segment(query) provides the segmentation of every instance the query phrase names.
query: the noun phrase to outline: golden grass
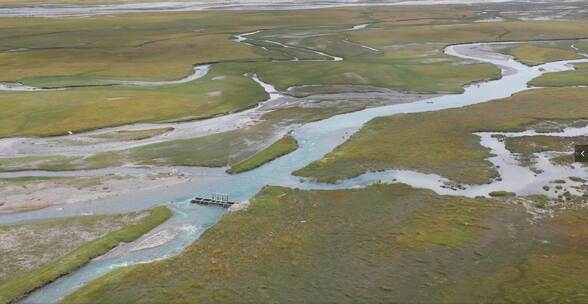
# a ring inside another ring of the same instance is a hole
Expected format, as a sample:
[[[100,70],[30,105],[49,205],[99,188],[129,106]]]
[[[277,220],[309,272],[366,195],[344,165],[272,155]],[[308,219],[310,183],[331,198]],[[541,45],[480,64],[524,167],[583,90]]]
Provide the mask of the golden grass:
[[[588,85],[588,64],[577,64],[575,66],[576,70],[563,72],[551,73],[545,74],[531,81],[530,85],[542,87],[554,87],[577,86],[583,86]]]
[[[570,47],[572,42],[568,41],[555,44],[522,44],[506,48],[504,53],[511,55],[518,61],[530,66],[539,65],[548,62],[563,60],[569,60],[582,58],[579,54]]]
[[[221,66],[216,66],[206,77],[190,83],[156,88],[117,87],[79,88],[63,91],[33,92],[0,92],[0,106],[4,109],[0,114],[0,137],[13,136],[44,136],[66,134],[69,130],[74,132],[137,122],[153,122],[169,120],[206,118],[218,114],[240,110],[253,106],[264,99],[266,94],[254,81],[237,72],[225,69]],[[211,80],[216,76],[224,76],[223,80]],[[220,92],[219,96],[212,93]]]
[[[191,73],[193,64],[215,61],[227,62],[214,66],[211,75],[224,75],[231,79],[213,82],[209,76],[189,84],[158,88],[97,87],[72,89],[67,91],[0,94],[0,137],[13,136],[47,136],[137,122],[200,118],[243,109],[263,99],[264,94],[257,85],[242,75],[255,72],[266,81],[281,89],[306,84],[369,85],[418,92],[460,92],[464,83],[499,77],[498,68],[483,64],[457,64],[461,61],[441,54],[444,44],[471,41],[578,37],[587,35],[585,21],[511,21],[494,24],[471,23],[466,17],[473,14],[468,8],[385,8],[386,14],[374,8],[346,8],[284,12],[197,12],[158,14],[129,14],[105,16],[54,18],[0,18],[0,64],[3,68],[2,80],[16,80],[29,84],[45,86],[103,84],[114,79],[176,79]],[[276,57],[288,60],[296,51],[273,50],[268,52],[231,41],[232,34],[265,28],[277,39],[290,33],[318,30],[327,32],[327,36],[303,38],[299,44],[345,56],[347,60],[342,62],[266,62]],[[424,18],[439,18],[430,24],[393,22],[402,15]],[[377,26],[354,32],[339,32],[355,24],[381,21]],[[343,42],[344,39],[378,48],[382,51],[377,53]],[[222,90],[222,95],[217,98],[206,94]],[[434,42],[424,47],[414,46],[425,42]],[[31,50],[14,52],[8,51],[23,48]]]
[[[508,21],[496,23],[473,23],[461,22],[453,24],[415,25],[383,27],[349,34],[351,40],[376,47],[385,47],[393,45],[416,43],[463,43],[468,42],[534,40],[575,38],[588,36],[588,21],[578,20],[572,21]]]
[[[266,188],[254,198],[248,210],[227,215],[179,256],[169,260],[120,270],[99,279],[65,299],[64,303],[106,303],[114,301],[145,303],[149,301],[160,302],[289,302],[293,299],[304,302],[378,302],[402,291],[394,274],[408,271],[399,269],[415,262],[409,255],[426,250],[448,251],[470,244],[491,228],[484,226],[486,216],[503,212],[503,208],[495,202],[453,197],[440,197],[429,191],[412,189],[403,185],[379,185],[365,189],[326,191],[305,191],[273,187]],[[428,279],[421,277],[408,279],[424,284]],[[429,300],[434,299],[428,291]]]
[[[487,159],[489,152],[479,144],[479,138],[472,133],[478,131],[506,131],[523,130],[527,125],[544,120],[579,119],[588,117],[586,102],[588,88],[560,88],[527,91],[506,99],[466,107],[435,112],[408,114],[377,118],[371,121],[348,141],[320,160],[296,172],[297,175],[314,177],[321,181],[334,182],[338,180],[355,176],[365,172],[389,169],[408,169],[438,174],[457,182],[475,184],[488,183],[498,174]]]
[[[253,199],[249,210],[229,214],[177,257],[164,261],[121,269],[98,279],[65,299],[64,303],[101,303],[122,302],[145,303],[293,302],[492,303],[576,303],[586,301],[586,249],[587,223],[586,210],[568,210],[551,218],[531,225],[523,208],[490,200],[437,195],[430,191],[413,189],[404,185],[377,185],[362,189],[323,191],[307,191],[267,186]]]
[[[251,170],[261,166],[266,163],[278,158],[282,156],[290,153],[298,149],[298,144],[295,138],[291,136],[287,135],[275,142],[270,146],[242,162],[235,165],[228,169],[226,173],[235,174]]]
[[[164,222],[172,216],[173,212],[168,208],[164,206],[160,206],[149,210],[147,215],[141,217],[136,221],[128,221],[118,229],[114,229],[108,233],[88,242],[82,242],[72,250],[55,259],[36,267],[29,271],[19,272],[15,273],[9,280],[3,281],[0,285],[0,304],[12,303],[21,298],[28,293],[63,276],[68,274],[86,264],[96,257],[106,253],[123,242],[127,243],[133,241]],[[76,218],[43,223],[41,225],[50,226],[61,223],[66,224],[71,223],[71,221],[80,222],[84,225],[108,224],[108,222],[104,223],[91,223],[94,221],[104,220],[105,217]],[[48,249],[39,248],[42,251]]]

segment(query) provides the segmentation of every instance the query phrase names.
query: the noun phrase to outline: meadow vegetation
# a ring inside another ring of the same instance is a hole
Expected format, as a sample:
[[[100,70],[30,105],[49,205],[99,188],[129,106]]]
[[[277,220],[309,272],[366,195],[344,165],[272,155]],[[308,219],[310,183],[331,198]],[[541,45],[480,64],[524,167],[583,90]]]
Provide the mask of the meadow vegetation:
[[[261,122],[250,127],[196,138],[168,141],[168,142],[153,144],[118,152],[110,152],[97,154],[81,161],[82,166],[89,165],[95,167],[101,167],[127,163],[133,163],[141,165],[174,166],[174,165],[220,167],[231,165],[236,165],[253,157],[265,147],[271,144],[275,137],[275,132],[281,128],[286,128],[313,121],[327,118],[339,114],[360,109],[356,107],[332,108],[302,108],[295,107],[276,110],[263,115]],[[261,155],[264,159],[269,155]],[[272,154],[277,151],[271,150]],[[287,145],[292,149],[292,145]]]
[[[66,134],[70,131],[76,132],[104,127],[141,122],[158,122],[182,119],[199,119],[248,108],[267,98],[267,94],[252,80],[240,74],[225,70],[222,66],[217,66],[203,79],[183,84],[161,87],[142,88],[138,87],[94,87],[78,88],[62,91],[38,92],[0,92],[0,105],[4,110],[0,114],[0,137],[13,136],[46,136]],[[217,76],[223,76],[223,80],[212,80]],[[210,94],[214,92],[220,92],[220,94]]]
[[[570,154],[570,158],[574,150],[574,145],[584,144],[588,142],[588,136],[568,137],[546,136],[523,136],[525,137],[506,138],[505,143],[507,149],[512,152],[517,154],[517,157],[521,163],[532,166],[535,162],[534,158],[534,154],[548,151],[561,152],[566,152]]]
[[[63,303],[109,303],[116,301],[140,303],[159,302],[194,302],[203,303],[226,302],[402,302],[475,303],[520,302],[530,298],[539,303],[550,300],[574,302],[586,300],[587,295],[577,291],[586,289],[586,273],[576,266],[588,263],[584,232],[588,222],[585,210],[569,210],[564,214],[536,225],[529,223],[524,208],[491,200],[437,195],[430,191],[413,189],[400,184],[370,186],[364,189],[324,191],[307,191],[267,186],[255,197],[247,210],[229,214],[177,257],[163,261],[121,269],[100,278],[65,299]]]
[[[0,92],[0,107],[7,109],[0,114],[0,137],[17,136],[49,136],[138,122],[153,122],[203,118],[244,109],[266,99],[266,93],[244,73],[257,73],[265,81],[281,89],[305,85],[330,85],[371,86],[423,93],[460,92],[465,83],[500,77],[499,70],[491,64],[468,63],[441,53],[446,44],[476,41],[551,39],[570,39],[587,35],[585,22],[579,19],[566,21],[507,21],[496,24],[474,22],[475,12],[465,7],[434,7],[424,10],[414,7],[363,7],[320,10],[257,12],[200,12],[157,14],[124,14],[107,16],[46,18],[1,18],[0,23],[0,63],[3,67],[2,81],[16,81],[29,85],[47,87],[74,86],[68,90],[41,92]],[[207,76],[189,83],[159,87],[105,86],[120,80],[167,80],[178,79],[192,73],[193,65],[216,62]],[[294,59],[321,59],[312,49],[342,56],[345,61],[283,61]],[[253,47],[233,41],[233,35],[259,29],[266,30],[250,37]],[[278,41],[303,48],[297,49],[279,47],[264,40]],[[352,25],[371,23],[367,29],[349,31]]]
[[[579,19],[567,21],[524,21],[512,20],[496,23],[473,23],[458,18],[456,22],[447,21],[423,25],[416,25],[409,23],[398,23],[394,22],[384,23],[371,30],[352,32],[348,34],[351,41],[371,46],[377,48],[390,48],[417,43],[422,44],[438,43],[443,44],[448,44],[474,42],[507,41],[541,40],[550,39],[571,39],[587,36],[588,32],[585,27],[588,23],[584,20]]]
[[[18,171],[33,170],[60,171],[103,168],[132,163],[138,165],[180,166],[194,166],[221,167],[229,165],[235,165],[251,157],[265,147],[271,145],[276,130],[318,120],[325,119],[332,116],[362,109],[364,107],[350,106],[341,107],[309,108],[294,107],[281,109],[263,114],[261,122],[250,127],[196,138],[166,141],[168,142],[151,144],[127,150],[106,152],[99,153],[85,157],[77,156],[41,156],[10,158],[0,158],[0,171]]]
[[[251,170],[263,165],[264,164],[282,156],[290,153],[298,149],[298,143],[294,137],[288,135],[283,137],[265,149],[257,153],[248,159],[231,167],[231,168],[226,171],[231,174],[235,174]]]
[[[545,74],[531,81],[530,85],[541,87],[561,87],[580,86],[584,86],[588,85],[588,64],[576,64],[575,67],[576,69],[572,71],[569,71]]]
[[[531,43],[517,44],[505,48],[501,51],[506,54],[511,55],[518,61],[530,66],[534,66],[550,62],[562,60],[569,60],[582,58],[580,54],[571,48],[574,41],[565,40],[567,41],[552,41]]]
[[[341,89],[375,87],[422,93],[458,93],[470,82],[501,77],[497,67],[458,59],[442,54],[447,44],[481,41],[568,39],[588,36],[588,23],[584,20],[475,23],[476,11],[466,6],[437,6],[426,9],[419,7],[363,7],[320,10],[253,12],[203,12],[50,18],[0,18],[0,64],[3,68],[2,80],[46,87],[73,86],[69,90],[42,92],[0,92],[0,136],[49,136],[139,122],[166,122],[205,118],[248,108],[267,98],[267,94],[245,74],[254,73],[280,90],[307,85],[319,85],[322,92],[336,93]],[[143,303],[320,302],[556,303],[588,302],[588,231],[588,211],[574,207],[533,223],[523,207],[512,202],[512,192],[494,192],[491,199],[440,195],[401,184],[377,184],[361,189],[310,191],[268,186],[255,196],[247,210],[230,213],[175,258],[122,268],[98,279],[64,299],[63,303]],[[460,183],[478,184],[489,182],[498,175],[474,131],[521,131],[548,120],[588,119],[587,88],[549,88],[527,91],[505,99],[444,111],[396,115],[372,120],[349,140],[321,159],[295,173],[325,182],[336,182],[371,170],[406,169],[438,174]],[[352,106],[316,108],[293,107],[269,112],[254,126],[197,138],[182,139],[82,157],[52,156],[0,159],[0,171],[93,169],[127,164],[165,166],[181,165],[218,167],[231,166],[230,173],[246,171],[297,149],[296,140],[288,135],[276,141],[276,131],[366,107],[365,103]],[[0,279],[0,303],[13,302],[27,293],[78,268],[123,242],[132,241],[171,217],[171,210],[160,206],[133,223],[121,223],[122,216],[64,219],[0,228],[0,237],[11,229],[28,229],[41,233],[57,229],[93,230],[93,238],[66,243],[62,234],[55,246],[30,244],[31,256],[50,255],[47,261],[22,271],[13,254],[0,256],[2,262],[12,265]],[[578,54],[566,48],[566,41],[519,44],[504,50],[530,65],[558,59],[576,58]],[[114,80],[171,80],[191,74],[194,64],[214,63],[207,76],[189,83],[157,87],[108,86]],[[570,143],[535,137],[531,146],[528,138],[506,142],[510,150],[531,154],[547,147],[569,147]],[[545,75],[534,82],[555,86],[584,83],[583,66],[577,71]],[[160,129],[97,134],[98,139],[133,140],[156,136],[170,130]],[[231,41],[233,34],[265,29],[250,37],[253,47]],[[288,61],[292,59],[326,59],[310,50],[317,50],[346,58],[342,61]],[[266,39],[296,46],[301,49],[280,48]],[[350,26],[370,22],[368,29],[349,31]]]
[[[0,303],[12,303],[35,289],[53,281],[81,267],[96,257],[104,254],[121,243],[133,241],[165,221],[172,216],[172,211],[164,206],[134,214],[107,216],[86,216],[10,226],[0,227],[0,235],[6,242],[2,247],[4,252],[0,257],[8,268],[3,268],[0,284]]]
[[[368,123],[348,141],[321,159],[294,173],[298,175],[316,178],[320,181],[333,182],[356,176],[368,171],[377,171],[389,169],[408,169],[426,173],[435,173],[460,183],[475,184],[488,183],[499,174],[486,159],[490,156],[488,150],[480,145],[478,136],[472,133],[480,131],[522,131],[532,124],[547,120],[578,119],[588,118],[586,103],[588,88],[552,88],[526,91],[505,99],[454,109],[431,112],[398,115],[376,118]]]

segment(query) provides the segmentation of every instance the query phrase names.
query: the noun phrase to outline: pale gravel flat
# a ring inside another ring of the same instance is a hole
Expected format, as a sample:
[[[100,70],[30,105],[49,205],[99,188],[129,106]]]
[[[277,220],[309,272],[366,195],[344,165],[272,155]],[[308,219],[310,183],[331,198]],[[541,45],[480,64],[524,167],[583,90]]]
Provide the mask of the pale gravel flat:
[[[193,138],[235,130],[253,125],[261,120],[262,115],[278,109],[292,107],[328,107],[343,104],[373,106],[411,102],[431,97],[434,95],[402,93],[392,90],[373,88],[374,92],[356,93],[328,94],[317,95],[301,98],[282,95],[262,103],[256,107],[243,111],[215,117],[209,119],[174,123],[148,124],[134,124],[117,127],[105,128],[93,131],[63,136],[40,138],[10,138],[0,139],[0,157],[4,158],[59,155],[66,156],[87,156],[102,152],[124,150],[151,144],[175,140]],[[118,141],[99,141],[91,137],[98,134],[121,131],[135,131],[153,129],[157,128],[173,128],[172,131],[156,136],[140,140]]]
[[[78,203],[97,200],[132,192],[163,188],[173,185],[186,182],[189,178],[179,174],[153,173],[151,174],[114,174],[97,177],[77,177],[18,182],[7,180],[0,180],[0,213],[9,213],[44,208],[57,205]]]

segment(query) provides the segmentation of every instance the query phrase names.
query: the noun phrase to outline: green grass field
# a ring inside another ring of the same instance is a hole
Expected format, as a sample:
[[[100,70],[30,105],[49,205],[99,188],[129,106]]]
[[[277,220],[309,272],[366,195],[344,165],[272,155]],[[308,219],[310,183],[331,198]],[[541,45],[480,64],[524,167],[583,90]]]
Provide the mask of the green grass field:
[[[320,120],[339,114],[363,109],[363,107],[351,106],[315,108],[300,108],[296,107],[281,109],[265,114],[262,122],[254,126],[197,138],[175,140],[143,146],[127,150],[119,151],[98,153],[87,157],[59,156],[26,157],[12,158],[0,158],[0,171],[15,171],[32,170],[61,171],[87,169],[95,169],[122,165],[128,163],[143,165],[176,166],[195,166],[220,167],[237,164],[251,157],[271,144],[271,139],[276,128]]]
[[[545,74],[537,78],[530,82],[530,85],[541,87],[555,87],[578,86],[583,86],[588,85],[588,64],[579,64],[575,65],[576,70],[573,71],[569,71]]]
[[[44,264],[27,271],[16,271],[10,275],[8,279],[0,282],[0,303],[10,303],[14,302],[28,293],[73,271],[84,265],[94,258],[104,254],[121,243],[133,241],[165,221],[172,216],[172,211],[166,207],[162,206],[150,210],[146,215],[121,227],[101,237],[82,244],[63,256],[59,256]],[[104,220],[105,217],[83,217],[58,220],[32,225],[40,226],[36,229],[48,229],[59,225],[64,229],[73,223],[82,222],[86,225],[93,225],[92,221]],[[43,255],[47,251],[56,250],[51,246],[44,248],[40,246],[32,249],[40,251],[35,254]],[[6,228],[2,227],[1,229],[11,229],[10,225]],[[22,229],[27,229],[25,224]],[[31,242],[37,242],[34,238]],[[38,232],[42,234],[43,230]]]
[[[584,211],[570,210],[563,214],[535,225],[529,223],[525,211],[520,207],[491,200],[436,195],[432,192],[398,185],[377,185],[362,189],[327,191],[306,191],[267,186],[253,200],[248,210],[227,215],[180,255],[169,260],[121,269],[98,279],[65,299],[64,303],[158,302],[162,303],[277,302],[291,303],[300,302],[433,302],[438,303],[575,302],[587,300],[587,295],[577,291],[585,289],[588,277],[581,266],[587,264],[586,245],[588,214]]]
[[[256,70],[262,79],[270,80],[278,89],[283,90],[293,86],[321,84],[326,85],[346,84],[351,85],[368,85],[389,88],[404,91],[424,93],[459,93],[463,91],[463,86],[477,79],[496,79],[500,77],[500,73],[495,67],[483,64],[455,65],[456,60],[446,58],[446,62],[431,64],[424,62],[411,62],[400,59],[375,58],[371,59],[363,58],[361,59],[354,59],[347,62],[327,62],[279,63],[270,65],[258,63],[254,65]]]
[[[511,55],[518,61],[530,66],[534,66],[549,62],[561,60],[569,60],[582,58],[577,52],[571,48],[573,41],[550,41],[552,42],[531,43],[519,44],[507,47],[502,51],[506,54]]]
[[[283,137],[265,149],[257,153],[248,159],[231,167],[231,168],[226,171],[231,174],[235,174],[251,170],[263,165],[264,164],[282,156],[290,153],[298,149],[298,143],[294,137],[288,135]]]
[[[562,152],[569,152],[571,159],[574,149],[574,145],[580,145],[588,142],[588,136],[568,137],[544,136],[526,136],[524,137],[508,138],[505,140],[506,148],[510,151],[517,154],[517,157],[521,163],[531,166],[535,163],[534,156],[533,154],[547,151]]]
[[[244,76],[238,71],[227,69],[223,66],[216,66],[204,79],[184,84],[153,88],[123,87],[81,88],[64,91],[38,92],[0,92],[0,105],[4,110],[0,114],[0,137],[13,136],[45,136],[67,134],[68,130],[74,132],[137,122],[157,122],[172,120],[205,118],[223,113],[241,110],[255,105],[266,98],[267,94],[252,80]],[[224,76],[222,80],[212,80],[219,76]]]
[[[567,39],[588,37],[588,21],[581,19],[489,22],[478,24],[478,6],[443,6],[426,7],[360,7],[291,11],[223,11],[51,18],[0,18],[0,80],[39,86],[90,86],[50,92],[0,92],[0,136],[50,136],[140,122],[164,122],[200,119],[250,108],[268,96],[247,74],[254,73],[280,90],[309,85],[292,94],[303,96],[318,92],[334,93],[377,87],[417,93],[460,93],[466,83],[501,77],[498,67],[466,61],[442,54],[446,45],[465,42],[565,39],[561,41],[530,42],[502,49],[528,65],[578,57]],[[496,191],[488,199],[445,196],[399,184],[378,184],[363,188],[327,191],[308,191],[269,186],[252,198],[249,209],[229,213],[175,258],[121,268],[95,280],[64,299],[63,303],[300,303],[588,303],[588,211],[575,205],[544,219],[533,219],[512,192]],[[491,156],[473,133],[479,131],[515,131],[543,127],[547,121],[588,120],[588,88],[546,88],[523,92],[509,98],[450,110],[383,117],[372,120],[343,145],[295,174],[333,183],[371,170],[406,169],[438,174],[460,183],[483,184],[498,176],[487,157]],[[229,167],[230,174],[250,170],[297,149],[298,142],[289,135],[275,142],[275,129],[295,126],[371,106],[341,102],[338,106],[319,108],[293,107],[266,113],[257,125],[202,137],[176,140],[83,157],[51,156],[0,159],[0,171],[90,169],[124,165]],[[43,244],[23,252],[30,261],[61,245],[61,252],[32,268],[15,268],[18,250],[0,258],[7,267],[0,271],[0,303],[12,303],[30,291],[71,272],[123,242],[134,240],[171,217],[172,211],[162,206],[151,210],[149,216],[129,225],[104,221],[101,236],[82,242]],[[173,80],[190,74],[195,64],[214,63],[208,75],[190,83],[157,87],[101,86],[116,80]],[[527,157],[544,149],[570,149],[571,141],[540,137],[507,140],[508,148]],[[549,74],[532,81],[535,86],[569,86],[586,84],[588,65],[579,65],[577,71]],[[87,217],[30,224],[35,231],[87,229],[103,217]],[[169,128],[123,132],[96,134],[99,140],[135,140],[164,134]],[[251,38],[252,47],[232,41],[233,34],[265,29]],[[325,59],[310,48],[346,58],[341,62],[295,61],[290,59]],[[544,195],[526,198],[543,209],[550,200]],[[12,244],[1,236],[3,231],[20,227],[0,227],[0,247]],[[306,49],[281,48],[265,40],[277,41]],[[367,29],[351,32],[346,29],[361,23],[371,23]],[[0,6],[26,3],[13,0],[0,0]],[[31,5],[47,3],[43,0],[26,0]],[[112,3],[120,0],[95,0],[91,3]],[[81,0],[61,0],[70,4],[81,4]],[[588,43],[577,43],[578,48],[588,49]]]
[[[409,23],[388,23],[369,31],[352,32],[348,35],[352,41],[372,46],[377,48],[397,45],[405,45],[413,43],[438,43],[443,44],[472,42],[477,41],[510,41],[525,40],[562,39],[580,37],[584,37],[588,34],[585,29],[586,21],[580,19],[565,21],[518,21],[514,20],[497,23],[470,23],[461,18],[454,18],[453,22],[449,20],[428,25],[416,25]]]
[[[86,87],[60,91],[27,93],[13,92],[0,93],[0,137],[19,136],[48,136],[138,122],[155,122],[165,120],[197,119],[244,109],[264,99],[263,90],[242,74],[255,72],[265,81],[281,89],[304,85],[329,85],[374,86],[414,92],[460,92],[465,83],[499,77],[499,69],[487,64],[461,64],[460,60],[441,54],[446,44],[474,41],[569,38],[588,36],[586,22],[581,20],[555,21],[510,21],[497,24],[471,22],[475,13],[468,7],[432,7],[426,10],[415,7],[393,8],[356,7],[318,10],[263,12],[201,12],[157,14],[129,14],[106,16],[55,18],[21,18],[1,18],[0,23],[0,64],[3,68],[2,81],[19,81],[27,85],[47,86],[108,84],[114,80],[149,80],[178,79],[192,72],[192,65],[211,62],[223,62],[213,66],[210,75],[191,83],[155,88],[125,87]],[[269,39],[343,56],[346,60],[339,62],[269,62],[297,58],[317,59],[317,55],[307,51],[279,48],[262,40]],[[233,34],[266,28],[261,34],[250,36],[259,47],[252,47],[231,41]],[[345,31],[355,24],[373,22],[373,27],[353,32]],[[539,52],[541,57],[552,58],[551,52]],[[375,47],[379,52],[369,51],[359,45]],[[415,21],[398,21],[402,16]]]
[[[277,110],[264,115],[262,122],[251,127],[237,130],[190,139],[169,141],[164,143],[153,144],[119,152],[97,154],[88,158],[77,164],[73,162],[70,167],[86,166],[99,167],[118,165],[128,162],[144,165],[173,166],[175,165],[194,166],[219,167],[230,165],[236,165],[253,157],[271,143],[270,141],[276,128],[323,119],[339,114],[360,109],[356,107],[347,107],[342,109],[330,108],[295,108]]]
[[[544,136],[528,136],[523,137],[509,138],[505,140],[507,149],[513,152],[528,156],[532,154],[549,151],[564,152],[574,151],[573,150],[574,145],[588,141],[588,136],[570,137]]]
[[[377,118],[371,121],[349,140],[321,159],[296,172],[297,175],[316,178],[320,181],[334,182],[355,176],[368,171],[376,171],[390,169],[408,169],[428,173],[435,173],[460,183],[475,184],[489,183],[498,173],[486,159],[489,155],[488,151],[479,144],[479,137],[471,133],[479,131],[519,131],[534,123],[546,120],[577,119],[587,118],[586,101],[588,94],[588,88],[558,88],[533,90],[517,94],[510,98],[461,108],[433,112],[399,115]],[[428,149],[422,149],[424,143]]]

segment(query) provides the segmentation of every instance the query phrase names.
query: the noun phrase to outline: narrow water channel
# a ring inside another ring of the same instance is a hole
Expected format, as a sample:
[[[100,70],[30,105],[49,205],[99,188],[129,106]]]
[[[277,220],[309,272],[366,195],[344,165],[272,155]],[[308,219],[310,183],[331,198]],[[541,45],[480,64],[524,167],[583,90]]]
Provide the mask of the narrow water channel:
[[[509,58],[489,51],[472,51],[484,48],[485,44],[466,44],[446,47],[445,52],[450,55],[494,64],[502,68],[503,75],[502,79],[469,85],[462,94],[442,96],[416,102],[371,108],[356,112],[335,116],[328,119],[307,124],[295,130],[293,134],[301,146],[298,150],[251,171],[236,175],[224,174],[224,168],[168,168],[192,174],[192,182],[168,187],[165,191],[151,190],[86,203],[67,205],[12,215],[0,215],[0,224],[5,224],[39,219],[78,215],[86,213],[103,214],[141,210],[164,202],[177,212],[172,219],[135,242],[128,244],[74,272],[36,291],[20,303],[54,303],[96,278],[119,267],[148,262],[173,256],[198,238],[202,232],[220,219],[223,213],[222,209],[190,205],[187,200],[193,195],[207,195],[212,192],[226,193],[234,200],[248,200],[265,185],[279,185],[312,189],[329,189],[368,185],[378,181],[391,172],[371,173],[334,185],[306,183],[291,175],[293,171],[319,159],[346,140],[367,122],[376,117],[407,113],[434,111],[471,105],[505,97],[528,89],[527,84],[530,80],[546,72],[570,69],[569,63],[588,62],[588,59],[556,62],[536,67],[528,67]],[[396,180],[418,187],[438,189],[429,183],[430,179],[421,173],[410,171],[392,172]],[[77,172],[58,173],[75,175],[86,174],[91,175],[93,171]],[[116,172],[124,172],[125,168],[115,168]],[[149,246],[150,241],[160,246]],[[167,239],[163,244],[156,240]],[[160,232],[167,229],[170,234]]]

